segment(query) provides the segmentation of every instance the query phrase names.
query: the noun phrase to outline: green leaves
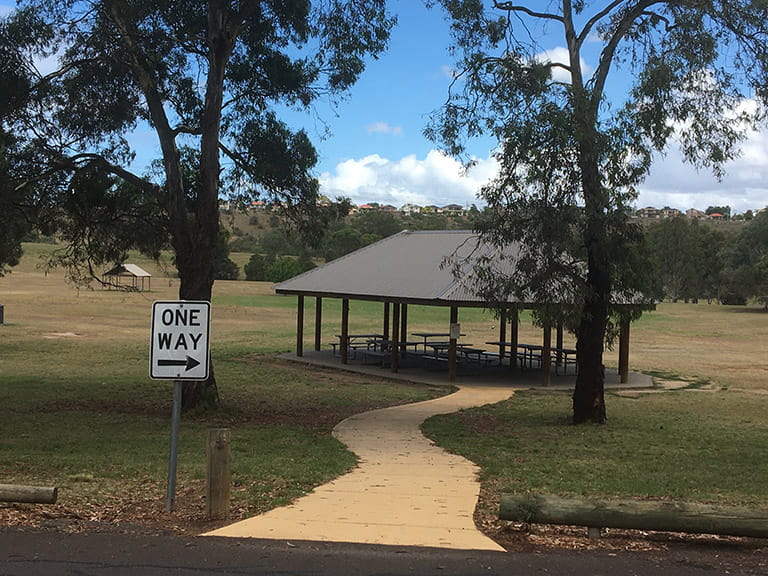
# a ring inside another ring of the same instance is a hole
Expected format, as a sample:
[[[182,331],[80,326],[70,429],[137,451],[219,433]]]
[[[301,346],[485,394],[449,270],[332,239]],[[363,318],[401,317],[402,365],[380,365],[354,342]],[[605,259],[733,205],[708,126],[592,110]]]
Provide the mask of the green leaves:
[[[128,245],[153,250],[162,242],[172,242],[177,254],[183,284],[189,283],[202,299],[210,291],[212,258],[218,232],[218,200],[230,190],[256,197],[262,194],[282,203],[310,242],[318,239],[319,230],[332,215],[316,207],[318,184],[312,173],[318,156],[305,131],[291,129],[278,116],[283,107],[309,108],[318,97],[338,98],[357,80],[367,59],[384,51],[394,19],[387,13],[384,0],[255,0],[249,3],[230,0],[191,1],[95,0],[91,2],[24,0],[7,21],[0,23],[0,61],[6,81],[0,89],[0,102],[7,105],[0,115],[0,133],[15,136],[14,147],[0,149],[29,205],[43,204],[49,228],[59,227],[73,246],[61,261],[74,265],[120,257]],[[138,126],[153,131],[161,157],[146,175],[134,174],[130,165],[138,151],[130,148],[128,137]],[[52,56],[45,65],[54,69],[43,76],[34,72],[41,56]],[[114,232],[127,232],[121,241]],[[62,207],[73,212],[62,216]]]

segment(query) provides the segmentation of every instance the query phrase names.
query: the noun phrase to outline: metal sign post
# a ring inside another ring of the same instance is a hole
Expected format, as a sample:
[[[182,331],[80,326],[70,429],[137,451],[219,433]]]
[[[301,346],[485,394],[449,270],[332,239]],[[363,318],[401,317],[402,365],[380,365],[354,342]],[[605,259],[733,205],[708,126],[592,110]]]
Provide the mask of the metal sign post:
[[[155,301],[153,305],[150,353],[150,378],[155,379],[173,379],[174,384],[166,508],[166,512],[172,512],[175,504],[177,459],[183,385],[184,381],[197,380],[207,380],[210,372],[210,301]]]
[[[183,381],[179,380],[174,380],[174,386],[172,416],[169,457],[166,507],[166,511],[171,513],[174,509],[176,488],[178,441],[180,425],[182,394]]]

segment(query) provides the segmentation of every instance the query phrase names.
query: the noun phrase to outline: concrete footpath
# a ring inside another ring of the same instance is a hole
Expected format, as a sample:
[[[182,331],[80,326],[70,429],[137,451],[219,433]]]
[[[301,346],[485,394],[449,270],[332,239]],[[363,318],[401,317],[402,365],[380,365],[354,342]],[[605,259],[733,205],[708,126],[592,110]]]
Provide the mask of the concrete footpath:
[[[359,465],[349,473],[315,490],[291,505],[210,532],[205,536],[248,537],[274,539],[417,546],[474,550],[504,550],[476,529],[472,516],[479,496],[478,468],[466,459],[446,452],[433,444],[420,433],[420,424],[430,416],[501,401],[515,393],[513,387],[479,386],[463,386],[456,393],[429,401],[368,412],[351,417],[338,424],[333,434],[359,457]]]

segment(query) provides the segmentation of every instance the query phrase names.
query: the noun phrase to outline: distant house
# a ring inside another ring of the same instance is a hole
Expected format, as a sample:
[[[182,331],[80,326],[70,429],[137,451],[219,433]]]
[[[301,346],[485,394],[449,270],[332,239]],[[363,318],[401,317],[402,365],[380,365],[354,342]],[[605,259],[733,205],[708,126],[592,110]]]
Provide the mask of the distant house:
[[[673,218],[682,215],[681,211],[677,209],[673,208],[665,208],[660,211],[661,218]]]
[[[637,218],[646,218],[659,219],[661,216],[661,211],[654,207],[650,206],[637,210]]]
[[[703,211],[693,208],[689,208],[691,209],[686,210],[686,214],[687,218],[692,219],[707,219],[709,216]]]
[[[726,219],[725,215],[724,215],[720,213],[711,213],[710,215],[709,213],[709,218],[715,220],[724,220]]]
[[[405,204],[401,207],[400,211],[402,214],[406,215],[417,214],[422,212],[422,207],[414,204]]]
[[[137,291],[143,291],[151,289],[151,274],[134,264],[122,264],[103,274],[102,277],[103,286],[107,288],[113,288]]]
[[[370,204],[365,204],[358,206],[358,211],[367,211],[376,210],[380,207],[378,205]]]
[[[384,206],[380,206],[379,210],[383,212],[392,213],[394,213],[398,211],[396,207],[391,205],[382,205]]]
[[[454,215],[460,215],[464,213],[464,209],[462,206],[455,204],[449,204],[449,205],[442,207],[441,210],[443,214]]]

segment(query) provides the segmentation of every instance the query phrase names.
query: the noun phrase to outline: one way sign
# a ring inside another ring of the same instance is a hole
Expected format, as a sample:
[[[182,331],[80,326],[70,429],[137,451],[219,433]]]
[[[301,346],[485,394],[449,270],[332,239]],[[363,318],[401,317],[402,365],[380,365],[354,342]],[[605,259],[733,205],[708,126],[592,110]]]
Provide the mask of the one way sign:
[[[208,378],[210,350],[209,340],[210,330],[210,303],[206,301],[157,301],[153,302],[152,317],[150,369],[150,377],[154,379],[195,380],[204,380]]]

